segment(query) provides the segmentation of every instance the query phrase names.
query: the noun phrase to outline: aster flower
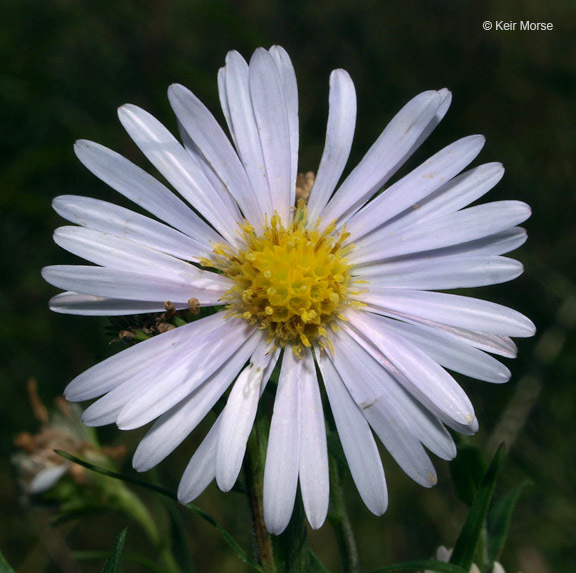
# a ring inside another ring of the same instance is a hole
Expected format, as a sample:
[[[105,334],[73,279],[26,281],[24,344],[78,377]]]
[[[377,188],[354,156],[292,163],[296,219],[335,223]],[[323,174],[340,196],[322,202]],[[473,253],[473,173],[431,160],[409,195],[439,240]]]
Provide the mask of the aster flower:
[[[299,483],[307,517],[313,529],[323,525],[329,502],[328,457],[323,409],[329,404],[354,481],[366,506],[377,515],[385,512],[388,501],[385,477],[374,433],[409,476],[427,488],[437,481],[427,450],[446,460],[457,453],[447,427],[469,435],[477,431],[477,422],[470,400],[446,369],[489,382],[505,382],[511,374],[492,354],[513,358],[516,350],[510,337],[533,335],[533,323],[512,309],[466,296],[433,291],[500,283],[517,277],[523,271],[519,262],[500,256],[524,243],[527,234],[518,225],[530,216],[529,206],[513,200],[468,207],[500,181],[504,168],[495,162],[464,171],[485,144],[482,135],[466,137],[438,152],[416,169],[389,186],[390,179],[444,117],[452,98],[447,90],[423,92],[400,110],[359,163],[338,187],[351,148],[356,117],[356,97],[353,82],[343,69],[331,74],[326,144],[316,176],[298,177],[298,109],[296,77],[290,60],[283,48],[258,49],[248,64],[237,52],[230,52],[218,76],[220,100],[232,142],[206,107],[184,86],[171,85],[168,97],[178,119],[182,144],[149,113],[131,104],[120,107],[119,116],[130,137],[179,195],[126,159],[95,142],[79,141],[74,148],[81,162],[100,179],[150,213],[154,219],[100,200],[74,196],[57,197],[55,211],[76,225],[56,230],[56,243],[97,266],[51,266],[42,271],[47,282],[68,291],[53,297],[50,307],[57,312],[88,315],[124,315],[164,311],[168,300],[175,309],[219,307],[217,312],[144,341],[87,370],[69,384],[64,395],[71,401],[98,399],[83,414],[84,423],[94,426],[114,423],[126,431],[155,421],[135,451],[134,467],[141,472],[158,464],[188,436],[229,388],[226,405],[185,470],[178,492],[181,502],[193,501],[214,478],[221,490],[231,490],[239,473],[260,398],[276,366],[279,372],[264,472],[264,514],[271,533],[282,532],[290,519]]]

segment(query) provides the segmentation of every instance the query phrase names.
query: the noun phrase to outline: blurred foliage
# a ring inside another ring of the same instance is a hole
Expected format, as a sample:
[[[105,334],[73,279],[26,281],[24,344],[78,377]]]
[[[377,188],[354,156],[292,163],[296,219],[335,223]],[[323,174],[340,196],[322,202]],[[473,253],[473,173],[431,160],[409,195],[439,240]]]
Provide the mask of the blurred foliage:
[[[138,103],[175,129],[164,90],[172,81],[188,85],[215,113],[218,109],[216,74],[228,50],[237,49],[247,58],[257,46],[284,45],[295,63],[300,89],[302,144],[300,170],[315,169],[322,151],[327,110],[328,76],[333,67],[347,68],[355,82],[360,103],[356,140],[350,166],[360,158],[396,110],[420,90],[448,86],[455,97],[449,114],[408,168],[457,138],[480,131],[488,140],[480,161],[503,161],[508,173],[488,199],[513,198],[529,202],[535,213],[527,225],[531,239],[515,256],[526,264],[526,274],[512,284],[483,289],[482,296],[517,308],[535,320],[540,331],[536,339],[520,342],[519,358],[511,364],[514,379],[505,387],[462,381],[477,408],[482,431],[472,440],[490,459],[499,440],[509,445],[501,480],[505,492],[529,478],[535,485],[524,492],[511,525],[511,540],[501,559],[508,570],[538,573],[570,570],[576,560],[574,381],[576,370],[575,206],[576,108],[576,3],[571,1],[427,0],[135,0],[0,0],[0,164],[1,308],[0,413],[0,546],[7,560],[23,571],[75,571],[70,550],[109,550],[124,524],[112,515],[84,520],[81,529],[69,524],[52,530],[47,508],[29,508],[24,515],[7,460],[17,433],[37,429],[25,392],[25,380],[34,375],[45,402],[51,402],[71,378],[114,351],[104,333],[105,320],[51,314],[46,301],[56,291],[40,279],[41,266],[74,260],[50,241],[51,232],[62,222],[50,207],[50,200],[60,194],[73,193],[122,202],[75,160],[71,146],[78,137],[96,140],[145,165],[114,116],[115,108],[125,102]],[[375,518],[362,505],[352,486],[348,498],[365,568],[432,555],[437,545],[454,543],[466,510],[452,489],[447,463],[436,461],[441,484],[429,491],[411,483],[384,453],[391,495],[391,506],[385,517]],[[186,525],[199,570],[238,571],[238,562],[203,524],[186,516]],[[239,495],[219,493],[213,486],[198,502],[249,544],[248,511]],[[195,434],[157,470],[160,482],[173,489],[198,439]],[[310,535],[313,548],[332,571],[339,567],[332,531],[326,527]],[[549,32],[484,31],[484,20],[551,22],[555,28]],[[105,428],[99,433],[105,443],[122,443],[132,450],[141,434]],[[147,553],[145,540],[132,529],[126,548]]]

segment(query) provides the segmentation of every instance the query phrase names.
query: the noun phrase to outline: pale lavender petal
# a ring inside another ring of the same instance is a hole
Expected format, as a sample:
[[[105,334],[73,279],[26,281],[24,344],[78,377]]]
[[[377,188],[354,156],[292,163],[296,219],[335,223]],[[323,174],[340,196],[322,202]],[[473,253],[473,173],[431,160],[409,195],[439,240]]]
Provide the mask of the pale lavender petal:
[[[76,255],[96,264],[109,268],[180,281],[189,282],[197,285],[201,283],[207,287],[212,286],[216,289],[227,290],[233,285],[232,281],[213,272],[202,271],[192,264],[131,240],[83,227],[69,226],[58,228],[54,234],[54,241],[63,248]]]
[[[426,290],[441,290],[489,285],[511,280],[523,273],[523,265],[517,261],[508,258],[496,256],[452,256],[438,257],[430,259],[423,254],[421,257],[413,257],[407,260],[382,262],[354,269],[357,277],[368,280],[373,287],[382,288],[396,288]]]
[[[394,184],[360,210],[347,221],[347,229],[356,241],[361,237],[371,232],[414,205],[435,191],[458,174],[470,163],[475,159],[485,143],[485,138],[479,135],[475,135],[458,140],[437,153],[407,175]]]
[[[297,80],[294,68],[288,54],[284,48],[276,45],[271,47],[269,51],[275,62],[280,78],[285,99],[290,138],[291,159],[290,196],[289,200],[291,207],[295,202],[295,192],[298,169],[299,139],[298,94]]]
[[[449,102],[449,92],[444,90],[440,92],[430,91],[421,93],[405,105],[391,121],[358,165],[346,179],[331,199],[323,213],[323,220],[329,222],[335,219],[345,221],[369,200],[394,174],[422,142],[439,121],[437,113],[448,110],[444,103]]]
[[[351,339],[346,340],[345,334],[337,333],[332,339],[335,350],[331,360],[344,382],[350,394],[383,444],[407,475],[423,486],[430,487],[436,483],[436,472],[414,429],[420,420],[408,417],[397,398],[397,392],[390,392],[395,383],[384,368],[380,367]]]
[[[262,335],[249,338],[227,361],[198,388],[187,397],[162,415],[158,419],[140,442],[135,452],[133,460],[133,467],[138,471],[145,471],[157,465],[177,447],[198,425],[234,380],[257,346],[262,344]]]
[[[503,383],[509,380],[511,373],[507,367],[489,355],[465,343],[461,340],[437,328],[421,324],[411,324],[395,320],[379,317],[387,326],[428,354],[431,358],[444,367],[476,379],[496,383]]]
[[[296,422],[300,417],[300,388],[304,366],[303,360],[298,359],[289,348],[284,354],[271,422],[265,466],[263,491],[264,517],[268,531],[274,534],[280,534],[286,527],[292,514],[297,489],[300,453],[300,424]]]
[[[480,256],[495,256],[504,254],[516,249],[526,242],[527,236],[525,229],[517,227],[479,239],[433,249],[420,251],[386,259],[376,256],[372,259],[361,264],[357,260],[362,253],[360,250],[352,251],[348,259],[353,263],[356,270],[389,261],[416,261],[424,259],[437,259],[447,257],[465,256],[469,257]]]
[[[458,211],[484,195],[494,187],[501,179],[504,173],[504,167],[499,163],[491,163],[476,167],[450,180],[434,192],[412,205],[404,212],[395,219],[387,222],[387,228],[397,230],[412,225],[417,225],[422,221],[430,218],[434,218]]]
[[[206,277],[197,279],[192,283],[183,279],[161,278],[134,272],[93,266],[71,265],[56,265],[42,269],[42,276],[49,283],[60,288],[80,293],[104,297],[134,300],[182,303],[188,301],[192,298],[197,298],[201,306],[210,306],[221,304],[220,299],[226,290]]]
[[[237,244],[236,230],[240,217],[238,212],[231,212],[216,190],[212,186],[201,170],[183,147],[167,129],[153,116],[137,106],[128,104],[118,109],[119,118],[130,136],[149,160],[187,201],[205,217],[223,237],[232,244]]]
[[[227,86],[226,83],[226,66],[220,68],[217,75],[217,81],[220,104],[233,141],[236,146],[236,140],[234,131],[232,126]],[[227,55],[227,60],[230,53],[230,51]]]
[[[212,187],[217,193],[230,212],[235,213],[240,217],[239,206],[235,198],[231,193],[226,183],[222,181],[218,174],[214,169],[205,156],[203,152],[193,140],[179,120],[178,122],[178,129],[183,145],[185,149],[210,183]]]
[[[211,255],[212,251],[211,247],[172,228],[154,220],[119,206],[103,201],[86,197],[68,195],[55,198],[52,204],[56,212],[63,217],[72,222],[91,229],[134,241],[138,243],[189,261],[196,261],[201,257],[207,257]]]
[[[263,220],[254,191],[237,155],[226,135],[214,117],[205,105],[191,92],[183,86],[174,83],[169,89],[169,99],[181,125],[194,143],[205,160],[222,182],[225,189],[224,193],[230,193],[235,199],[246,217],[258,224],[262,224]]]
[[[394,418],[401,417],[404,425],[409,424],[405,431],[412,434],[426,447],[443,459],[452,459],[456,454],[456,447],[450,435],[437,417],[417,400],[380,364],[374,359],[360,343],[341,330],[331,339],[339,353],[334,355],[332,361],[342,374],[344,381],[348,380],[348,388],[363,413],[371,423],[371,409],[382,409],[382,397],[394,411],[387,417]],[[429,486],[430,484],[429,475],[424,471],[422,475]]]
[[[221,236],[208,225],[187,205],[171,191],[150,175],[119,154],[99,144],[85,140],[78,140],[74,147],[75,152],[80,161],[93,173],[99,178],[120,193],[162,220],[189,236],[201,241],[205,248],[210,249],[210,242],[220,242]]]
[[[84,401],[103,395],[133,377],[146,377],[152,366],[160,362],[164,363],[167,357],[184,355],[200,341],[223,324],[225,312],[221,312],[201,319],[184,326],[174,329],[133,346],[109,358],[87,370],[69,383],[64,392],[66,398],[71,401]]]
[[[398,232],[390,231],[385,227],[366,236],[355,243],[357,248],[353,254],[353,262],[357,264],[384,260],[388,258],[452,246],[488,237],[509,229],[529,218],[531,213],[529,206],[519,201],[500,201],[476,206],[440,217],[428,219],[415,226],[402,229]]]
[[[494,354],[509,358],[515,358],[517,355],[517,346],[510,337],[498,335],[482,333],[470,330],[453,327],[437,322],[419,319],[415,321],[410,320],[409,322],[425,324],[448,333],[464,342],[484,351]]]
[[[215,479],[215,468],[216,446],[221,415],[215,422],[206,436],[190,460],[182,476],[177,493],[178,499],[181,503],[185,504],[189,503],[198,497],[208,486]]]
[[[223,72],[223,89],[219,89],[221,101],[226,97],[222,107],[227,107],[229,116],[227,121],[242,163],[254,191],[254,201],[259,207],[259,215],[250,221],[258,227],[264,224],[264,213],[273,213],[275,208],[273,203],[272,194],[269,186],[258,128],[254,114],[250,93],[249,74],[249,67],[243,57],[237,52],[231,50],[226,57],[226,65]]]
[[[273,57],[266,50],[259,48],[254,53],[250,61],[249,74],[251,97],[254,113],[259,132],[268,181],[272,195],[274,206],[285,226],[291,218],[290,208],[292,207],[295,190],[291,188],[292,168],[292,152],[289,114],[294,111],[288,108],[281,77]]]
[[[319,529],[324,522],[328,511],[329,499],[329,470],[326,431],[322,406],[322,401],[318,385],[312,351],[304,348],[302,359],[302,376],[300,382],[300,445],[299,478],[303,504],[308,521],[313,529]]]
[[[224,320],[219,328],[211,332],[197,342],[193,348],[188,351],[186,368],[180,375],[166,376],[158,380],[153,392],[143,393],[135,398],[123,408],[118,417],[117,423],[120,429],[133,429],[141,426],[153,420],[167,411],[189,395],[204,382],[227,361],[231,359],[249,336],[254,336],[256,329],[243,321],[236,319]]]
[[[144,375],[139,375],[131,377],[91,404],[82,414],[82,420],[84,424],[96,427],[116,423],[119,413],[129,402],[140,394],[146,392],[153,392],[158,380],[165,376],[168,370],[171,377],[180,379],[185,375],[188,365],[186,354],[176,356],[167,356],[159,357],[156,363],[151,365]]]
[[[248,440],[256,414],[259,399],[265,388],[280,353],[280,349],[273,350],[263,339],[250,359],[249,364],[238,377],[229,395],[226,406],[222,414],[217,448],[216,465],[216,477],[219,488],[224,491],[229,491],[234,486],[241,468]]]
[[[352,399],[338,373],[328,358],[327,353],[321,350],[317,354],[316,359],[322,373],[324,383],[342,446],[355,484],[362,499],[370,511],[377,515],[382,515],[386,511],[388,504],[388,496],[385,476],[377,446],[369,426],[360,410]]]
[[[165,310],[164,303],[159,301],[134,301],[123,299],[116,299],[76,293],[77,292],[65,292],[52,297],[49,302],[49,306],[51,310],[59,313],[92,316],[118,316],[162,312]],[[179,310],[188,308],[188,303],[178,303],[174,306]]]
[[[534,335],[535,327],[530,320],[516,311],[498,304],[478,299],[453,294],[414,290],[370,288],[361,295],[362,301],[377,312],[388,316],[402,318],[416,317],[421,319],[434,321],[459,328],[493,334],[518,337],[528,337]]]
[[[354,84],[347,72],[343,70],[334,70],[330,77],[329,112],[325,145],[315,182],[308,201],[309,220],[315,222],[321,214],[336,186],[346,165],[352,145],[356,121],[357,102]]]
[[[402,339],[365,311],[349,310],[346,315],[350,322],[342,322],[342,328],[357,341],[379,363],[414,396],[444,422],[460,431],[468,429],[468,433],[476,431],[477,423],[471,402],[457,383],[447,372],[428,356],[411,343]]]

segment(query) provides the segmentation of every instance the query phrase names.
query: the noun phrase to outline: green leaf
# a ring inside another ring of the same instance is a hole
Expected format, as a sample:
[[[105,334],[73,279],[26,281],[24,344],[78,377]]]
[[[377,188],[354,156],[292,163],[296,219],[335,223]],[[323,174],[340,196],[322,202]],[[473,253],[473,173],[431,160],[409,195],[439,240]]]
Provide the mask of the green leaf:
[[[311,573],[330,573],[326,566],[322,563],[318,556],[310,549],[310,569]]]
[[[167,497],[175,501],[178,501],[176,494],[160,486],[148,483],[140,479],[124,475],[95,465],[80,459],[68,453],[61,450],[53,450],[59,455],[90,470],[124,482],[143,487]],[[259,565],[248,557],[246,552],[223,527],[213,518],[194,504],[188,504],[183,506],[195,512],[200,517],[218,530],[223,539],[231,548],[239,559],[257,571],[265,573],[264,569]]]
[[[383,573],[407,571],[416,571],[421,572],[425,570],[433,571],[441,573],[467,573],[469,571],[456,564],[443,562],[433,559],[421,560],[406,562],[395,564],[378,569],[371,573]]]
[[[499,468],[503,458],[504,452],[503,443],[498,449],[490,465],[481,482],[459,537],[455,545],[450,561],[450,563],[459,565],[467,571],[471,568],[473,562],[474,556],[485,522],[497,479]]]
[[[147,558],[135,553],[122,552],[122,559],[124,563],[130,562],[144,567],[154,573],[163,573],[163,569],[161,565],[159,565]],[[108,557],[108,552],[102,551],[71,551],[71,556],[74,560],[81,561],[100,561]],[[4,573],[1,570],[0,568],[0,573]]]
[[[496,502],[489,513],[487,526],[488,532],[488,553],[489,563],[492,563],[498,559],[505,544],[508,533],[513,511],[520,496],[524,489],[530,482],[526,481],[509,492]]]
[[[467,445],[458,446],[458,454],[449,464],[451,474],[458,498],[467,504],[471,505],[478,490],[482,477],[486,473],[486,468],[479,449],[475,447]]]
[[[62,450],[57,449],[53,451],[66,459],[97,473],[134,485],[140,486],[160,494],[171,498],[177,501],[177,496],[172,492],[160,486],[148,483],[142,480],[103,468],[90,463]]]
[[[101,572],[102,573],[116,573],[118,570],[127,532],[126,526],[120,533],[115,540],[113,548],[111,553]]]
[[[15,573],[14,569],[9,565],[3,556],[1,552],[0,555],[0,573]]]
[[[180,514],[174,504],[164,498],[163,502],[170,521],[170,537],[172,553],[177,563],[181,570],[187,573],[193,573],[197,570],[194,565],[190,554],[182,520]]]
[[[188,504],[183,506],[195,512],[203,519],[216,528],[219,532],[223,539],[229,546],[240,560],[255,570],[261,573],[265,573],[265,570],[258,564],[249,558],[246,552],[225,529],[224,527],[208,514],[193,504]]]

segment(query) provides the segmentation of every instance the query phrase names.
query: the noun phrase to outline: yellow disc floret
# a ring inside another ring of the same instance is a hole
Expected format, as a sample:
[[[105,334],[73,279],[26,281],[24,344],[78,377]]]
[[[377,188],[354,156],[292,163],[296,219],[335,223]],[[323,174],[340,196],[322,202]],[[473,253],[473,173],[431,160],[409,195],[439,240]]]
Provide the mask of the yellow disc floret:
[[[335,232],[335,225],[331,224],[325,230],[319,230],[319,221],[310,229],[307,224],[307,209],[304,203],[300,202],[290,225],[285,228],[276,213],[262,231],[258,234],[250,224],[244,223],[239,226],[246,247],[237,251],[224,244],[214,246],[214,257],[209,260],[203,260],[201,264],[216,268],[235,282],[224,297],[230,316],[239,316],[269,332],[270,339],[280,346],[291,345],[298,356],[303,346],[310,347],[312,342],[318,339],[320,346],[330,346],[327,336],[326,326],[334,327],[333,321],[349,303],[347,299],[351,282],[351,266],[346,259],[353,245],[342,246],[348,235],[345,229]]]

